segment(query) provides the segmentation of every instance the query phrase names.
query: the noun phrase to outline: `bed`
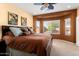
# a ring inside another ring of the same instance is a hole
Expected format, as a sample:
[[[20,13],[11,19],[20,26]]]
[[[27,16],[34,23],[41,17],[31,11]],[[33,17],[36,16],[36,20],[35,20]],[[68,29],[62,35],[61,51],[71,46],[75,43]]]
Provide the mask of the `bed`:
[[[15,32],[12,32],[10,28],[12,27],[13,28],[18,28],[22,29],[27,27],[12,26],[4,26],[3,24],[2,29],[2,37],[4,41],[5,39],[8,48],[7,48],[10,53],[10,55],[15,56],[46,56],[50,55],[51,46],[52,42],[52,38],[51,35],[49,35],[42,33],[37,34],[35,33],[26,34],[25,35],[26,31],[20,35],[19,36],[15,36],[13,33]],[[19,32],[19,30],[16,31]]]

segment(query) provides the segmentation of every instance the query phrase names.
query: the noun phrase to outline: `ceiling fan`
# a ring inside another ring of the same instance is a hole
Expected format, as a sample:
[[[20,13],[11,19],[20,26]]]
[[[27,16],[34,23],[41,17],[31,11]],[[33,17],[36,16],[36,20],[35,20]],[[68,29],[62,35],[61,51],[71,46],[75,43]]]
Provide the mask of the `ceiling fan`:
[[[47,8],[47,9],[52,10],[54,9],[54,4],[57,4],[55,3],[34,3],[34,5],[41,5],[40,11],[41,10],[43,10]]]

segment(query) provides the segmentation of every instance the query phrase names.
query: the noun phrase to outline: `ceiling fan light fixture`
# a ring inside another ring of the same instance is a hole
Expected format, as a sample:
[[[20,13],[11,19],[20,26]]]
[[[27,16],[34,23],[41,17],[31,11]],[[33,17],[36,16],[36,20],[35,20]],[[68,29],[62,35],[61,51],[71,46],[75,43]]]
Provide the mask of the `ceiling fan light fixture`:
[[[39,9],[42,10],[43,10],[47,7],[43,6]]]

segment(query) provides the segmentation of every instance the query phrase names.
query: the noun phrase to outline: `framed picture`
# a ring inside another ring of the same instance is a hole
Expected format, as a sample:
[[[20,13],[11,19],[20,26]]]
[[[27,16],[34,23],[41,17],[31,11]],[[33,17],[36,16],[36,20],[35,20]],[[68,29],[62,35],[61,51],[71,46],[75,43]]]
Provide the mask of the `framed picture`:
[[[8,12],[8,24],[11,25],[18,25],[18,15],[17,14]]]
[[[27,18],[23,17],[21,17],[21,25],[23,26],[27,26]]]

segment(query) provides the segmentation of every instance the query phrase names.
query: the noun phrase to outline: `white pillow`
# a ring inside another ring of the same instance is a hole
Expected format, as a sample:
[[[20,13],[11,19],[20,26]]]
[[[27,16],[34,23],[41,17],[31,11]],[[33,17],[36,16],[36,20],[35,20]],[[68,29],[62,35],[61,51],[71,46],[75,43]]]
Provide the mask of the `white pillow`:
[[[22,34],[22,32],[20,28],[10,27],[9,28],[11,31],[15,36],[20,36],[18,35]]]

